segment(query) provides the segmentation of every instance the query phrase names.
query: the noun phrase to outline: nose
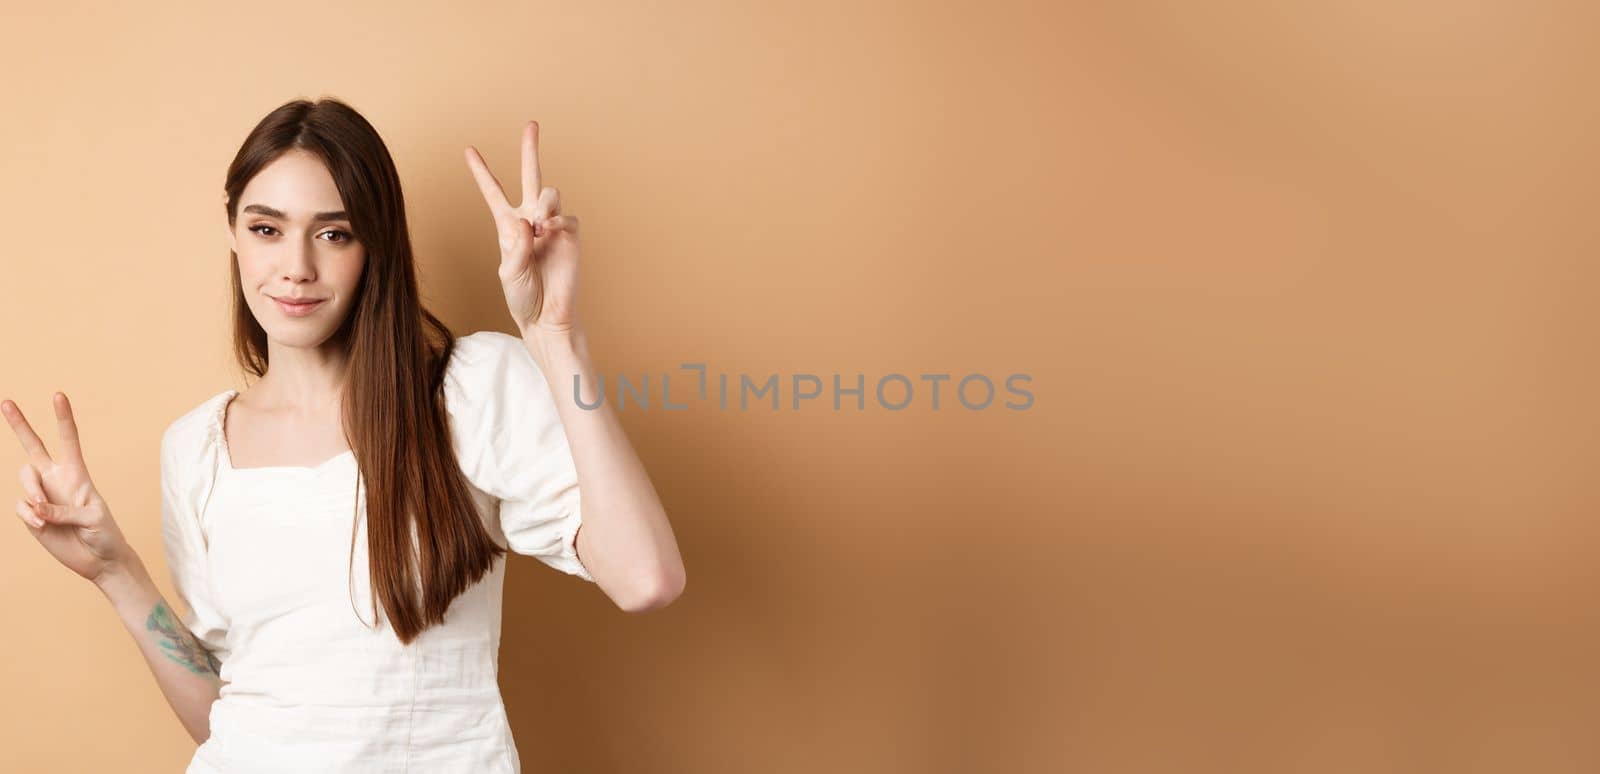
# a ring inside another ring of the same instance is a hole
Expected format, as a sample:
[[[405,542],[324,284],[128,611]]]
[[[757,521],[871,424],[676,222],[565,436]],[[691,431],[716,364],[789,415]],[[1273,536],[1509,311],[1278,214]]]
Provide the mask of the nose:
[[[312,248],[302,241],[296,241],[282,251],[282,277],[285,281],[296,283],[315,280],[316,276]]]

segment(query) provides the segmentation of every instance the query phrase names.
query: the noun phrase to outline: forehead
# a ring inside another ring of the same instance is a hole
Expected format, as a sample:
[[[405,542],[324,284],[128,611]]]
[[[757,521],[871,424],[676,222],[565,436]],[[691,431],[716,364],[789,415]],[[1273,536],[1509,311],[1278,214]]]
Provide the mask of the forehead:
[[[284,212],[290,219],[309,219],[313,213],[344,209],[341,197],[331,174],[319,158],[305,151],[294,149],[283,154],[266,166],[248,182],[241,194],[240,208],[253,204],[262,204]]]

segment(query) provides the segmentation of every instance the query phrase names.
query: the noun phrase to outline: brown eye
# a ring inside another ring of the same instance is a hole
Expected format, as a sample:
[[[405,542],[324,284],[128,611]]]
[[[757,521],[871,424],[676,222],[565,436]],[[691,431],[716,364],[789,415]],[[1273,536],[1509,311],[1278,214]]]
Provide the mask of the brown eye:
[[[273,231],[277,231],[272,226],[264,224],[259,224],[252,226],[247,229],[263,236],[268,236],[257,229],[268,229]]]
[[[338,243],[342,243],[350,241],[353,237],[350,233],[340,230],[331,230],[323,233],[326,235],[330,234],[335,235],[339,235],[341,238],[337,240],[329,240]]]

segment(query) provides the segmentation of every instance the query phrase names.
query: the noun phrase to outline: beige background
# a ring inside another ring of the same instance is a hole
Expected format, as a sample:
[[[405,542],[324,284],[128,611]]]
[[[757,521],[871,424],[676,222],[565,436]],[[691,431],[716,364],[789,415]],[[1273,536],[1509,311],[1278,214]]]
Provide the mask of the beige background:
[[[541,121],[545,176],[586,227],[582,303],[603,372],[659,375],[691,360],[729,374],[1032,373],[1035,408],[864,410],[626,412],[623,419],[674,520],[691,580],[676,605],[641,617],[619,613],[594,589],[518,556],[508,578],[502,683],[528,772],[1578,772],[1600,767],[1596,618],[1596,228],[1594,12],[1576,3],[1029,3],[989,2],[266,4],[170,3],[159,9],[10,3],[0,29],[3,279],[0,388],[54,439],[47,397],[59,388],[75,401],[94,477],[142,555],[159,571],[157,451],[161,429],[181,412],[238,381],[227,355],[222,173],[248,128],[287,98],[346,98],[378,126],[400,166],[428,301],[460,332],[511,329],[495,279],[494,232],[460,153],[475,143],[504,180],[514,180],[520,121]],[[109,607],[92,587],[53,563],[18,524],[0,543],[3,755],[15,771],[178,772],[193,749]],[[21,453],[7,441],[0,452],[10,493]]]

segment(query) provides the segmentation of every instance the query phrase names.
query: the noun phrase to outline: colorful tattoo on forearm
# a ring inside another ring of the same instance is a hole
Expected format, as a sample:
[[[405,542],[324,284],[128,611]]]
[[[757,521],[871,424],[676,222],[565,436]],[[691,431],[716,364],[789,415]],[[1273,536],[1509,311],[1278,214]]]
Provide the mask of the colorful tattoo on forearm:
[[[147,620],[147,628],[162,636],[158,643],[168,658],[195,673],[220,675],[220,663],[179,621],[162,600],[158,601]]]

